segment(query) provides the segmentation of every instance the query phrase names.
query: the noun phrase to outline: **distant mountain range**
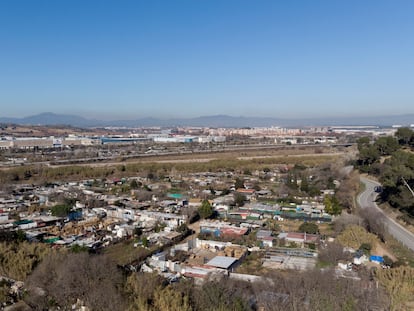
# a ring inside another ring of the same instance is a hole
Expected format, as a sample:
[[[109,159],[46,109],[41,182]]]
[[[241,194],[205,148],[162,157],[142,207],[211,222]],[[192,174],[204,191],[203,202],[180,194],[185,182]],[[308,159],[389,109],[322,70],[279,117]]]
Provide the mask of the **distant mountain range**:
[[[271,126],[290,127],[319,126],[359,126],[363,125],[384,126],[399,125],[408,126],[414,123],[414,114],[391,116],[361,117],[349,118],[351,117],[324,118],[290,119],[263,117],[239,117],[224,115],[203,116],[195,118],[184,118],[168,119],[146,118],[131,120],[120,120],[106,121],[93,119],[89,119],[74,115],[69,115],[49,113],[42,113],[37,115],[20,118],[12,118],[0,117],[0,122],[3,123],[27,125],[67,125],[77,127],[102,127],[106,126],[129,127],[135,127],[158,126],[162,127],[183,126],[210,127],[267,127]]]

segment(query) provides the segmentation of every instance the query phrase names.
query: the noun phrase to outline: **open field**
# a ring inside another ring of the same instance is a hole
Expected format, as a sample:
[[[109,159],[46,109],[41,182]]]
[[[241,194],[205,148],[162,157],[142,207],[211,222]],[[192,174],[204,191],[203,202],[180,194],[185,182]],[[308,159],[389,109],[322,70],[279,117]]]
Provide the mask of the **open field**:
[[[351,152],[344,150],[336,150],[331,148],[305,149],[299,147],[295,149],[243,151],[235,152],[233,151],[207,154],[155,156],[124,161],[119,161],[107,163],[99,163],[56,165],[28,165],[6,168],[2,168],[0,174],[0,182],[6,183],[13,182],[20,182],[31,183],[51,181],[91,179],[135,176],[145,175],[150,172],[166,175],[173,169],[177,172],[192,172],[249,170],[254,171],[277,165],[293,165],[298,164],[312,166],[328,162],[347,160]]]
[[[26,125],[18,125],[16,124],[12,125],[2,125],[0,131],[1,136],[27,137],[37,137],[60,136],[65,136],[69,134],[83,135],[86,133],[89,135],[104,135],[108,134],[108,130],[101,129],[97,129],[79,128],[68,126],[58,126]]]
[[[258,147],[252,150],[251,146],[246,145],[245,149],[241,148],[238,150],[228,150],[201,152],[192,152],[169,154],[162,154],[146,155],[143,157],[139,157],[126,159],[121,157],[107,162],[78,164],[83,165],[100,167],[101,166],[124,165],[140,163],[203,163],[221,160],[232,160],[249,161],[254,160],[259,162],[263,161],[272,160],[275,158],[281,159],[280,163],[293,164],[307,160],[307,158],[322,158],[342,156],[347,158],[351,157],[354,152],[350,149],[340,147],[336,148],[328,146],[314,147],[316,146],[263,146],[263,150]],[[64,166],[66,164],[48,164],[52,167]],[[302,160],[292,160],[287,158],[302,158]]]
[[[214,162],[222,160],[237,161],[253,161],[259,164],[267,164],[265,163],[273,164],[276,159],[278,164],[296,164],[300,163],[306,165],[317,164],[334,158],[335,157],[344,155],[344,153],[327,153],[315,154],[311,153],[283,155],[271,155],[263,156],[259,155],[245,156],[237,156],[237,154],[230,153],[220,154],[213,154],[206,157],[206,155],[182,156],[174,156],[156,157],[137,159],[126,161],[118,161],[102,163],[76,164],[82,166],[103,167],[108,166],[125,165],[143,163],[156,163],[160,164],[167,163],[177,164],[184,163],[205,163]],[[72,166],[70,165],[48,165],[52,167]]]

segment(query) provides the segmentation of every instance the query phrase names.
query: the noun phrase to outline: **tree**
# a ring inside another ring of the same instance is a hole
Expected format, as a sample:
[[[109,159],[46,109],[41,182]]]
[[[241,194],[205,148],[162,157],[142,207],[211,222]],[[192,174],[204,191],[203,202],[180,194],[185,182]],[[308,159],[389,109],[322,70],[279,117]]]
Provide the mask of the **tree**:
[[[362,137],[357,140],[358,149],[361,153],[361,150],[367,148],[370,144],[370,138],[368,137]]]
[[[315,234],[319,233],[319,229],[318,225],[312,222],[305,222],[301,224],[299,228],[299,231],[310,234]]]
[[[147,247],[149,246],[149,241],[147,237],[143,237],[142,240],[142,246],[146,248]]]
[[[198,214],[199,212],[200,217],[204,219],[209,218],[213,215],[213,209],[211,205],[208,200],[203,200],[201,207],[198,210]]]
[[[149,172],[147,175],[147,179],[151,181],[155,180],[156,177],[154,173],[153,172]]]
[[[131,180],[130,184],[130,188],[133,189],[138,189],[139,187],[138,182],[134,179],[132,180]]]
[[[338,234],[345,230],[348,226],[353,225],[360,225],[363,223],[363,219],[360,217],[354,214],[342,213],[340,216],[336,217],[334,223],[333,222],[335,232]]]
[[[45,258],[41,264],[37,267],[27,281],[28,291],[26,302],[34,309],[48,309],[59,306],[63,309],[70,308],[79,298],[88,308],[96,310],[125,310],[124,301],[121,292],[121,287],[123,283],[123,277],[121,271],[117,269],[116,265],[103,255],[91,255],[85,252],[75,253],[58,254]],[[41,288],[45,293],[39,296],[37,288]]]
[[[257,183],[255,183],[253,187],[254,190],[256,191],[260,191],[261,189],[260,185]]]
[[[384,286],[386,290],[391,297],[391,306],[390,310],[409,310],[413,302],[414,280],[414,268],[409,267],[405,266],[395,268],[391,269],[376,269],[375,275],[382,286]]]
[[[359,189],[360,182],[359,179],[359,175],[355,172],[354,172],[341,181],[340,185],[335,194],[336,199],[337,198],[340,205],[341,206],[349,211],[354,210],[355,206],[355,198]]]
[[[56,205],[51,208],[51,212],[53,216],[60,217],[66,217],[69,213],[72,207],[70,205],[62,204],[58,204],[60,205]]]
[[[398,142],[395,138],[390,136],[385,136],[387,137],[380,137],[374,144],[374,145],[377,149],[379,151],[380,155],[389,155],[396,151],[399,147]]]
[[[239,207],[243,206],[246,200],[246,196],[240,193],[236,192],[234,195],[234,200],[235,204]]]
[[[249,169],[245,169],[243,172],[244,175],[252,175],[251,171]]]
[[[289,188],[294,190],[298,189],[297,177],[296,174],[290,172],[289,174],[288,172],[286,184]]]
[[[414,211],[412,207],[412,195],[403,182],[402,179],[403,177],[412,188],[414,185],[414,154],[401,150],[399,150],[383,162],[380,172],[380,180],[383,186],[383,190],[381,193],[381,199],[388,202],[392,206],[408,213],[414,216]]]
[[[301,179],[300,190],[304,192],[308,192],[309,190],[309,184],[308,179],[306,175],[302,175]]]
[[[370,232],[376,235],[383,241],[385,240],[385,236],[387,232],[384,219],[385,219],[385,215],[380,212],[372,209],[365,208],[359,210],[359,214],[364,220],[364,224],[366,229]]]
[[[333,242],[334,243],[327,243],[325,247],[321,249],[318,256],[320,261],[331,264],[336,265],[339,260],[349,260],[351,256],[349,252],[344,252],[344,250],[343,246],[337,243]]]
[[[188,295],[183,295],[178,291],[177,291],[171,287],[166,287],[161,290],[156,290],[154,294],[154,309],[162,311],[192,311],[190,304]]]
[[[235,189],[244,188],[244,181],[242,179],[238,178],[236,178],[235,185]]]
[[[186,235],[191,233],[191,229],[189,229],[186,223],[182,223],[177,229],[177,231],[183,234],[184,235]]]
[[[21,242],[17,240],[5,240],[8,242],[0,242],[0,275],[2,275],[16,280],[25,281],[26,278],[32,271],[43,259],[46,256],[54,251],[50,247],[42,243],[30,243],[26,241]],[[17,235],[13,237],[17,239]]]
[[[359,161],[362,166],[368,166],[368,167],[378,160],[380,159],[380,152],[379,152],[377,147],[373,145],[368,145],[368,146],[364,148],[359,151]]]
[[[154,299],[155,292],[161,289],[163,285],[163,278],[155,273],[152,274],[148,273],[134,273],[128,277],[126,284],[126,290],[130,301],[128,310],[152,311],[151,305]]]
[[[372,247],[373,246],[369,243],[362,243],[359,248],[359,249],[363,251],[364,254],[369,255],[371,251]]]
[[[142,228],[138,227],[135,227],[134,231],[134,235],[138,237],[139,237],[141,236],[143,232]]]
[[[373,234],[367,232],[363,227],[356,225],[349,225],[339,236],[338,234],[337,240],[341,245],[355,249],[357,249],[364,243],[373,245],[377,242],[377,237]]]
[[[338,199],[334,196],[327,195],[324,199],[325,211],[326,212],[332,215],[338,215],[340,214],[342,210],[339,204],[339,203]]]
[[[400,128],[396,131],[395,136],[397,139],[399,144],[404,146],[408,145],[414,141],[414,133],[410,128],[406,127],[401,127],[403,128]]]
[[[199,288],[193,289],[192,296],[194,303],[194,310],[217,311],[215,310],[222,311],[228,310],[237,311],[243,311],[252,310],[248,305],[248,297],[244,297],[249,293],[245,289],[244,285],[238,281],[234,281],[226,278],[221,278],[217,280],[209,280],[206,282]]]

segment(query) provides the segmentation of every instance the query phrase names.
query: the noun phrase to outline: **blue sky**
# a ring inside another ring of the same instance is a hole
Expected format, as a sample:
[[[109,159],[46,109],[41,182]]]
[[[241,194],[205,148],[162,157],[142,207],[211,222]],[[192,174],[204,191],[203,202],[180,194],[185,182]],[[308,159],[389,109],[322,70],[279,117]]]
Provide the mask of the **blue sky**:
[[[238,116],[266,116],[288,118],[401,114],[414,113],[414,1],[349,0],[273,1],[214,0],[118,1],[93,0],[42,1],[2,0],[0,7],[0,117],[19,117],[44,112],[67,113],[104,119],[130,119],[149,116],[165,118],[223,114]]]

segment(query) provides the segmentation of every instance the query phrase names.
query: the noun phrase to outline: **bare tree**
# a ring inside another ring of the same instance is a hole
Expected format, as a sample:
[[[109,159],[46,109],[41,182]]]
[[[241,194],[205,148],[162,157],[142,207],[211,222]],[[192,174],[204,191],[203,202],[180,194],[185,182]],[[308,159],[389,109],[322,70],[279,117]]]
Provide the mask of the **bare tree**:
[[[319,259],[323,262],[336,265],[340,260],[348,260],[351,258],[350,253],[344,251],[343,246],[337,243],[333,242],[331,243],[327,243],[325,247],[321,248],[320,252],[319,253]]]
[[[333,222],[335,232],[338,234],[344,230],[344,229],[350,225],[363,225],[364,220],[363,219],[363,218],[357,215],[345,213],[342,213],[340,216],[336,217],[334,223]]]
[[[352,173],[348,176],[344,177],[344,178],[341,182],[339,187],[336,192],[336,197],[339,201],[342,207],[347,210],[351,211],[355,209],[355,198],[357,194],[359,187],[359,177],[357,173]]]
[[[384,219],[385,217],[382,213],[378,211],[371,208],[363,208],[359,209],[359,214],[364,220],[364,225],[367,230],[368,231],[372,233],[377,235],[382,241],[385,241],[385,239],[387,232]]]
[[[389,310],[389,299],[386,293],[381,289],[375,288],[369,279],[369,274],[360,281],[336,277],[333,269],[323,270],[313,270],[300,273],[285,275],[276,272],[269,275],[268,280],[262,283],[253,284],[256,301],[256,305],[267,311],[293,310],[297,311],[306,310],[310,311],[325,310]]]
[[[115,264],[111,262],[104,255],[90,255],[87,253],[79,253],[77,254],[70,253],[51,256],[44,260],[35,270],[28,280],[29,294],[26,301],[35,309],[47,308],[54,304],[65,308],[75,303],[78,299],[83,302],[86,306],[94,310],[124,310],[124,306],[121,292],[123,284],[123,277],[121,272],[117,268]],[[39,287],[44,294],[39,296]]]

